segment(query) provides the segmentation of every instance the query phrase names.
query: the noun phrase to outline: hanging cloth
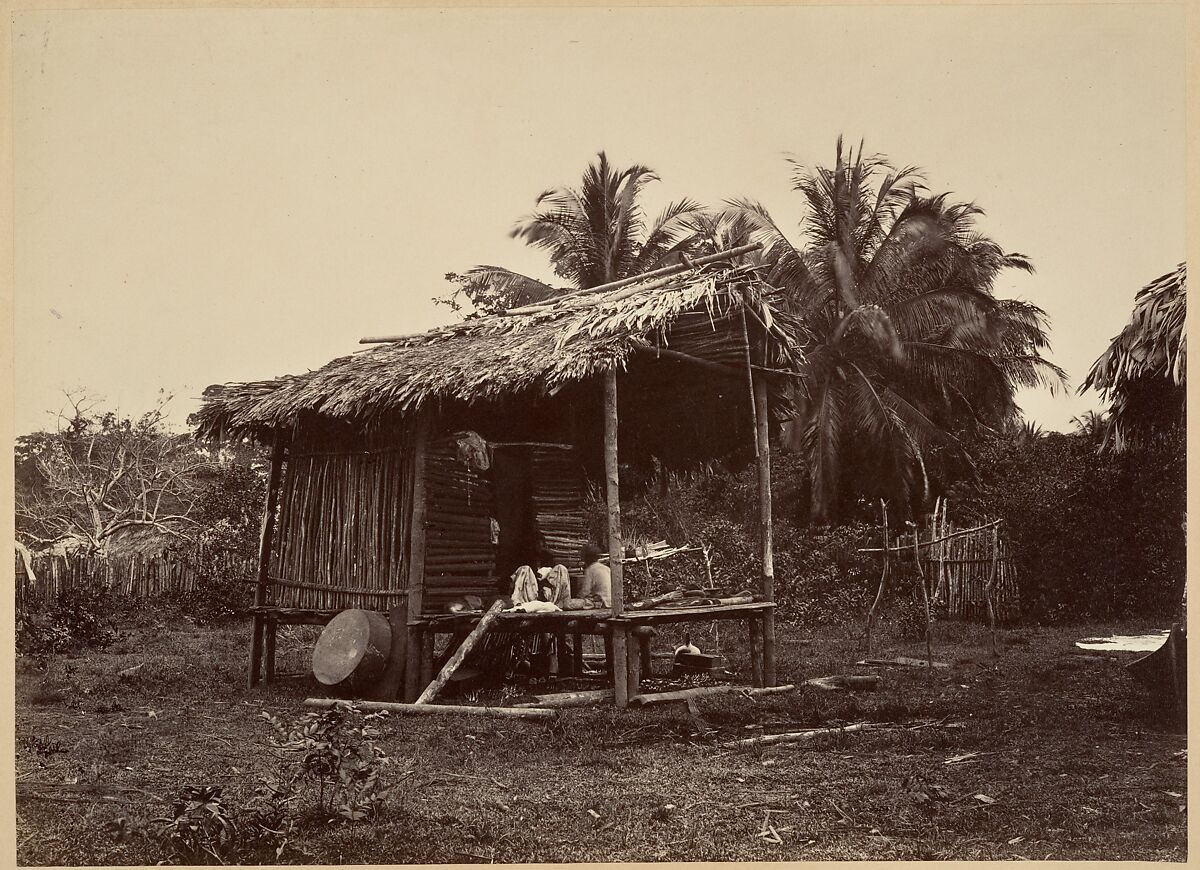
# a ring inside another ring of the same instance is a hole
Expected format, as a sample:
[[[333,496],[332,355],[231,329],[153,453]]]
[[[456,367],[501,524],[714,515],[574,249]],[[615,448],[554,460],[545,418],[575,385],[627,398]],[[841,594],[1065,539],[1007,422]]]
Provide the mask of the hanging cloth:
[[[457,454],[459,460],[476,472],[482,472],[488,470],[490,466],[490,454],[488,442],[476,432],[469,431],[456,434]]]
[[[566,602],[571,598],[571,588],[569,572],[565,566],[559,564],[548,570],[545,579],[545,585],[543,598],[561,607],[565,607]]]
[[[517,569],[512,576],[513,583],[512,600],[513,604],[517,605],[527,602],[539,600],[537,577],[529,566],[525,565]]]

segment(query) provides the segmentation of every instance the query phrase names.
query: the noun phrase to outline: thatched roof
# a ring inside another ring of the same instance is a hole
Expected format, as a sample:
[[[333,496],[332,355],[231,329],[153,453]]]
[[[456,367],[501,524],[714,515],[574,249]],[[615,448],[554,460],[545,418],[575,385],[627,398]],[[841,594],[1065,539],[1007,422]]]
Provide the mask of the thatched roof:
[[[1112,400],[1110,439],[1120,448],[1132,435],[1182,423],[1186,364],[1186,263],[1181,263],[1175,270],[1160,277],[1138,292],[1130,321],[1093,365],[1080,389],[1094,388]]]
[[[294,425],[302,415],[313,413],[361,425],[388,415],[407,412],[432,399],[478,402],[528,390],[547,391],[625,365],[638,347],[669,346],[672,324],[689,312],[706,311],[715,331],[725,315],[746,308],[752,328],[770,334],[771,365],[793,367],[800,362],[800,351],[792,343],[794,323],[774,303],[778,294],[749,267],[733,268],[727,263],[713,263],[664,278],[650,279],[598,292],[577,294],[503,314],[477,318],[391,341],[335,360],[312,372],[264,381],[215,385],[205,390],[202,407],[192,418],[201,436],[254,435]]]

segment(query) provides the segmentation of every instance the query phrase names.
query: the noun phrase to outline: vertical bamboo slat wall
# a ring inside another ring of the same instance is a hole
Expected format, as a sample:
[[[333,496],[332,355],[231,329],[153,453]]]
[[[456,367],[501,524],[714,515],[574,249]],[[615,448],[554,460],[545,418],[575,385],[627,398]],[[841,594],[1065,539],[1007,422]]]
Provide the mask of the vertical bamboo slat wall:
[[[136,555],[111,557],[87,556],[35,556],[31,566],[36,578],[31,582],[28,577],[23,560],[17,555],[15,566],[15,591],[17,612],[25,613],[48,604],[66,590],[86,586],[101,585],[113,592],[135,598],[151,598],[168,593],[194,590],[202,578],[214,567],[245,573],[248,580],[252,575],[255,560],[228,554],[209,556],[200,553],[173,555]]]
[[[494,492],[489,473],[477,471],[459,456],[458,435],[433,440],[427,448],[425,465],[426,497],[426,525],[423,610],[428,613],[442,612],[447,601],[464,594],[486,595],[495,591],[495,546],[492,541],[491,524],[494,513]]]
[[[935,599],[946,606],[949,618],[971,620],[987,620],[985,586],[992,572],[993,560],[993,528],[987,527],[971,533],[946,540],[932,546],[930,556],[937,581]],[[1019,616],[1019,593],[1015,563],[1002,536],[996,561],[996,579],[994,589],[994,602],[997,621],[1008,621]],[[953,525],[948,523],[937,530],[936,537],[954,533]]]
[[[356,608],[386,610],[406,593],[405,569],[411,517],[412,465],[407,429],[388,444],[349,450],[326,450],[294,444],[288,456],[280,501],[279,528],[271,568],[268,604],[281,607],[321,610]]]

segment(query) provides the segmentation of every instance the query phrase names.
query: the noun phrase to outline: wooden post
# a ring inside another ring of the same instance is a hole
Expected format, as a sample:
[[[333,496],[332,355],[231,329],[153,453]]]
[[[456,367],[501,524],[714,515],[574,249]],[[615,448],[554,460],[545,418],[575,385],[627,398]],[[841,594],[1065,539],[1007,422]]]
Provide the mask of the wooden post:
[[[255,610],[253,621],[248,685],[252,688],[260,681],[265,625],[265,619],[259,608],[265,604],[267,586],[269,579],[270,560],[275,523],[275,517],[283,459],[283,445],[281,437],[277,431],[273,440],[270,469],[260,536],[257,581],[254,598]]]
[[[389,608],[388,617],[392,641],[387,665],[376,692],[377,700],[390,702],[395,701],[402,688],[408,656],[408,614],[407,601]]]
[[[761,625],[758,619],[752,617],[748,622],[748,641],[751,670],[751,682],[753,687],[763,687],[764,673],[762,653],[763,648],[762,637],[763,633]]]
[[[604,458],[606,481],[608,531],[611,580],[611,607],[614,618],[623,614],[623,545],[621,530],[619,491],[617,374],[615,368],[605,374],[604,389]],[[628,689],[627,636],[624,624],[611,622],[612,667],[615,700],[618,707],[623,708],[628,705],[629,693]]]
[[[278,623],[276,619],[267,619],[265,626],[265,681],[268,685],[274,681],[276,657],[276,646]]]
[[[435,638],[435,633],[431,623],[427,622],[422,626],[420,633],[419,685],[426,686],[432,681],[434,676],[433,665]]]
[[[413,442],[412,458],[413,464],[413,484],[407,578],[407,617],[409,622],[421,619],[423,606],[427,501],[426,496],[426,446],[432,423],[430,410],[421,407],[417,412]],[[404,700],[409,702],[414,701],[422,686],[419,670],[421,661],[420,632],[408,630],[407,641]]]
[[[754,397],[757,408],[755,437],[758,459],[758,474],[760,513],[760,531],[762,562],[762,594],[766,602],[774,602],[773,538],[768,399],[766,379],[760,372],[754,375]],[[774,609],[766,611],[762,618],[762,655],[763,681],[766,686],[775,686],[776,680]]]
[[[991,640],[992,656],[997,658],[999,654],[997,644],[995,622],[995,610],[993,602],[993,596],[998,564],[999,536],[999,523],[993,528],[992,545],[992,558],[990,574],[984,586],[985,595]]]
[[[865,633],[866,653],[868,657],[872,655],[872,632],[875,616],[883,597],[887,581],[889,568],[890,546],[886,502],[880,498],[884,539],[883,555],[884,561],[877,593],[868,612]]]
[[[928,667],[927,676],[932,680],[933,672],[933,661],[931,644],[932,620],[926,577],[920,559],[919,518],[918,514],[918,522],[914,527],[914,556],[918,581],[921,590],[925,616],[925,641]]]

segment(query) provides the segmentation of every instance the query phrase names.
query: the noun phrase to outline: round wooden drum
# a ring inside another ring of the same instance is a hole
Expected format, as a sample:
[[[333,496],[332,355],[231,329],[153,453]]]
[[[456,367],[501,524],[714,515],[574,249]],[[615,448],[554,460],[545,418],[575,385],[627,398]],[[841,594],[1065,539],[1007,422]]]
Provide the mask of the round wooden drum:
[[[391,630],[386,616],[377,612],[358,609],[350,609],[337,614],[324,628],[313,650],[313,674],[320,683],[331,686],[343,683],[353,676],[357,680],[369,680],[381,675],[386,665],[391,643]]]

